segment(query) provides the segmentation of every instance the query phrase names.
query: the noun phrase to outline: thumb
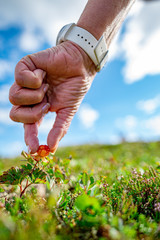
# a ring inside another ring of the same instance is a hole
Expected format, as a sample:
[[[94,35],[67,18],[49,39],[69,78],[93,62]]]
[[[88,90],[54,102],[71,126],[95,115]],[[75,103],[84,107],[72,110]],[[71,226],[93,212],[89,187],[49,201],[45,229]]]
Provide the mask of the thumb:
[[[58,111],[57,114],[53,127],[50,131],[48,135],[47,142],[48,145],[52,152],[55,152],[58,146],[59,142],[64,136],[67,132],[68,129],[70,125],[74,115],[76,112],[75,110],[68,108],[66,110],[66,108]]]
[[[24,134],[25,142],[32,154],[33,153],[37,152],[39,146],[38,133],[38,123],[34,123],[32,124],[24,124]]]

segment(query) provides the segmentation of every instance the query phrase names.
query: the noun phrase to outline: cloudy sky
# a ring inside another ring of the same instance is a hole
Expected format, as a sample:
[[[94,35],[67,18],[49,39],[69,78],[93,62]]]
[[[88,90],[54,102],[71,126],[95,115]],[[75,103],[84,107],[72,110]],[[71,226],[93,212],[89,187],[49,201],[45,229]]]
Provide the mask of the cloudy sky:
[[[160,139],[160,49],[159,45],[160,41],[160,1],[151,1],[151,3],[145,3],[141,1],[137,1],[111,46],[109,60],[106,66],[96,77],[90,90],[87,94],[78,112],[74,118],[67,134],[61,142],[61,146],[67,145],[89,143],[108,143],[112,144],[117,143],[123,138],[129,141],[146,140],[144,141]],[[23,131],[23,124],[12,122],[8,117],[11,106],[8,99],[8,94],[9,88],[14,80],[14,68],[16,64],[23,56],[55,45],[55,40],[58,32],[62,26],[68,23],[77,21],[87,1],[87,0],[76,1],[72,0],[68,1],[62,0],[30,0],[26,1],[22,0],[0,0],[0,156],[12,156],[20,153],[22,149],[26,149],[24,142]],[[39,137],[41,145],[46,142],[47,134],[54,121],[55,114],[49,114],[45,118],[42,125],[39,130]]]

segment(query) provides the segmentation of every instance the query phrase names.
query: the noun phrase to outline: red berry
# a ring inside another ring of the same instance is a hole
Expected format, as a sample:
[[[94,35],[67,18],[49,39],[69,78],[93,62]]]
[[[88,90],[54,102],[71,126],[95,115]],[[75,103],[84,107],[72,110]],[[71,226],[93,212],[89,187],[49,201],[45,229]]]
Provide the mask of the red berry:
[[[43,157],[44,157],[48,156],[50,152],[50,148],[46,145],[40,145],[37,152],[38,156]]]

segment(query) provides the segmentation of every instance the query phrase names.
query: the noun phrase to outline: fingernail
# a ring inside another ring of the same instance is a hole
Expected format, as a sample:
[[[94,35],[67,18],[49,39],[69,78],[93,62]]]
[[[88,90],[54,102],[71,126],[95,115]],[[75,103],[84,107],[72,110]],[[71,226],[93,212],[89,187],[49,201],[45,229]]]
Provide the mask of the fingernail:
[[[42,76],[44,78],[46,74],[46,72],[44,70]]]
[[[47,92],[47,91],[49,87],[48,83],[47,85],[46,83],[43,90],[45,91],[43,92]]]
[[[50,109],[50,104],[48,103],[42,107],[42,113],[43,115],[47,113],[48,113],[49,107]]]

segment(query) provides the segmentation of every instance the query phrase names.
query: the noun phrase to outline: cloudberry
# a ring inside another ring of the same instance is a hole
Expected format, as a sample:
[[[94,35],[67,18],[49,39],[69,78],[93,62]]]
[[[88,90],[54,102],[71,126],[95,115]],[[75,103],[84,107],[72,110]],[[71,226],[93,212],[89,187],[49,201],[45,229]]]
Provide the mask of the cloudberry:
[[[50,148],[46,145],[40,145],[37,151],[38,156],[43,157],[47,157],[48,156],[50,152]]]

